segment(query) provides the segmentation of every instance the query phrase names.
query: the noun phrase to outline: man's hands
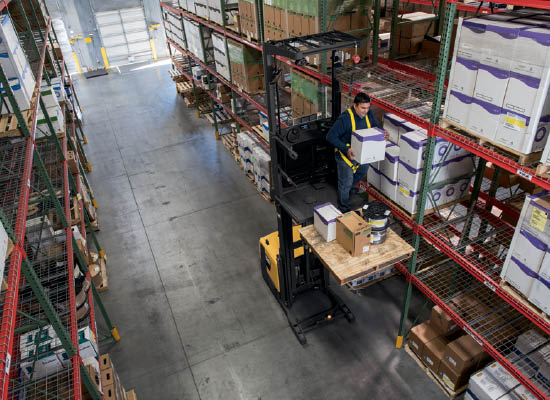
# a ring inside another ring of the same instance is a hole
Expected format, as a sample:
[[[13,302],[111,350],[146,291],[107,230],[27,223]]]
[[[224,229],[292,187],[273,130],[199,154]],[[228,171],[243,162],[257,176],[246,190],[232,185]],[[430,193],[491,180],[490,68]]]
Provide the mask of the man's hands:
[[[355,159],[355,155],[352,149],[350,147],[347,152],[347,157],[350,161]]]
[[[389,133],[387,131],[383,131],[385,132],[385,141],[388,141],[390,136],[389,137]]]

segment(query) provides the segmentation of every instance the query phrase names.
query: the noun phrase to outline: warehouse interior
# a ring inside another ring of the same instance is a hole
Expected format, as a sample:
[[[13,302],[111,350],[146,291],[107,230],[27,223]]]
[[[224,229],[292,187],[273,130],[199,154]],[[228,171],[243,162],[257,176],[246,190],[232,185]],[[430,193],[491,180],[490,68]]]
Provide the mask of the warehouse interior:
[[[413,399],[521,400],[550,399],[550,100],[550,3],[543,0],[487,2],[461,1],[381,0],[243,0],[99,1],[7,0],[0,3],[0,252],[5,258],[0,296],[0,398],[5,399]]]

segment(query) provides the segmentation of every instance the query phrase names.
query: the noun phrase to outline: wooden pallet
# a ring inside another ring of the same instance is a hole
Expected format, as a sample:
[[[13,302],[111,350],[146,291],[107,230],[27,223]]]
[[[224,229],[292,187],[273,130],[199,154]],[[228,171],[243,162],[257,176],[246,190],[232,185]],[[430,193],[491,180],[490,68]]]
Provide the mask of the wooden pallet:
[[[195,108],[196,106],[194,98],[184,97],[184,102],[188,108]],[[206,105],[211,108],[211,104],[206,101],[206,99],[200,99],[199,97],[198,102],[198,106],[201,107],[201,105],[204,109],[204,105]]]
[[[233,122],[233,118],[224,110],[217,110],[215,114],[216,116],[216,123],[221,124],[226,124],[232,122]],[[214,125],[214,119],[212,113],[211,113],[206,116],[207,120],[212,124],[210,125]]]
[[[442,380],[425,365],[422,361],[410,348],[407,343],[404,347],[406,352],[428,376],[443,392],[449,399],[454,399],[461,395],[468,388],[468,384],[464,385],[455,391],[449,389]]]
[[[0,137],[17,137],[23,135],[19,123],[15,114],[6,114],[1,116],[0,121]],[[31,120],[31,110],[25,110],[21,112],[24,118],[27,122],[27,125],[30,126]]]
[[[192,92],[193,90],[193,86],[191,82],[185,81],[187,82],[180,82],[176,83],[176,90],[178,94],[184,94],[184,95]]]
[[[266,193],[262,191],[259,191],[260,196],[262,196],[266,201],[271,203],[272,201],[270,196]]]
[[[486,138],[461,126],[457,125],[450,121],[442,118],[440,125],[444,128],[466,137],[471,140],[472,139],[481,145],[490,148],[495,148],[506,153],[512,159],[522,166],[529,166],[539,161],[542,155],[542,151],[535,152],[530,154],[524,154],[517,151],[518,150],[511,149],[495,141]]]
[[[259,136],[263,138],[263,129],[261,125],[254,125],[252,128],[253,132],[257,134]]]
[[[183,75],[176,71],[172,69],[168,71],[170,75],[172,80],[177,83],[184,82],[188,81],[187,80],[187,78]]]
[[[550,179],[550,165],[546,164],[540,164],[539,166],[538,164],[536,171],[536,175],[541,177],[543,178]]]
[[[372,245],[369,252],[353,258],[337,241],[327,242],[317,231],[313,225],[299,229],[302,238],[310,247],[322,263],[332,274],[340,285],[344,285],[352,281],[389,266],[409,258],[415,249],[411,246],[391,229],[387,229],[387,236],[386,241],[382,244],[376,245]]]
[[[534,305],[522,294],[514,288],[514,287],[504,280],[501,280],[500,284],[500,288],[505,291],[513,297],[519,302],[523,304],[523,306],[531,311],[549,324],[550,324],[550,319],[549,315],[544,312]]]

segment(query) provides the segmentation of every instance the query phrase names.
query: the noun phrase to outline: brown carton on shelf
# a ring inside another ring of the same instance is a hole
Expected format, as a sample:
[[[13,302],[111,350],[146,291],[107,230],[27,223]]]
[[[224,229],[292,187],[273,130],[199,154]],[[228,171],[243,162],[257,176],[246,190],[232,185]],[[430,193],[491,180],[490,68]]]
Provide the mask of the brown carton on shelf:
[[[443,358],[445,349],[448,344],[448,340],[443,336],[439,336],[430,341],[425,344],[424,351],[423,360],[425,365],[435,374],[439,374],[439,369],[440,363]]]
[[[110,384],[112,385],[104,386],[103,387],[104,400],[118,400],[117,397],[117,393],[116,388],[114,384]]]
[[[449,365],[444,358],[440,363],[439,370],[439,376],[442,381],[447,388],[453,391],[456,391],[467,383],[469,379],[470,375],[472,371],[465,371],[461,373],[456,373]]]
[[[133,389],[127,392],[126,393],[126,399],[129,400],[137,400],[137,397],[134,390]]]
[[[427,321],[414,327],[411,330],[408,343],[410,348],[418,355],[421,360],[424,356],[425,344],[433,340],[440,335],[430,326],[429,321]]]
[[[99,357],[100,370],[102,371],[106,369],[113,368],[113,365],[111,361],[110,356],[109,354],[104,354]]]
[[[430,325],[437,331],[442,335],[448,335],[453,333],[460,328],[454,322],[449,315],[444,312],[440,307],[436,305],[432,309],[430,320]]]
[[[336,224],[336,238],[339,244],[348,252],[353,256],[358,256],[368,252],[370,248],[371,235],[371,226],[365,221],[355,212],[351,211],[338,217]]]
[[[102,386],[108,386],[112,384],[116,384],[116,375],[115,371],[111,368],[109,368],[101,370],[101,378]]]
[[[446,348],[444,354],[444,359],[448,368],[453,371],[457,376],[465,372],[470,372],[477,367],[481,360],[485,357],[485,353],[482,347],[469,335],[464,335],[449,343]]]

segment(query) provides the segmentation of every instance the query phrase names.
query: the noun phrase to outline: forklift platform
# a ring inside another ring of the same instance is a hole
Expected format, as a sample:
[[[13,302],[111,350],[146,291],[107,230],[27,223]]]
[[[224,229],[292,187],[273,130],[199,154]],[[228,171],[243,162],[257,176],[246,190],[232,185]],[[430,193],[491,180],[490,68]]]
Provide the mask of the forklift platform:
[[[379,269],[393,265],[408,258],[412,255],[414,248],[392,230],[388,227],[388,233],[386,241],[382,244],[376,245],[372,245],[369,252],[360,256],[353,257],[335,240],[331,242],[326,242],[324,238],[318,233],[313,225],[298,229],[305,245],[307,245],[318,258],[325,267],[329,270],[340,285],[344,285],[354,280],[362,277]]]

